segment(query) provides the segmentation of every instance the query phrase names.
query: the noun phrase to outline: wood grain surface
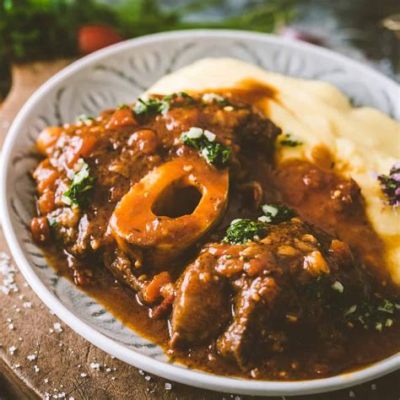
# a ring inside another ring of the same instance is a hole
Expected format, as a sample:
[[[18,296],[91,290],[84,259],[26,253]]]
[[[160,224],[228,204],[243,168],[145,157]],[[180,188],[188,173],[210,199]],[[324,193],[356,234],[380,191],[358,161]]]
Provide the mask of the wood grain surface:
[[[168,400],[233,399],[249,399],[250,397],[206,391],[171,382],[148,374],[113,358],[89,343],[59,321],[41,302],[25,282],[20,273],[16,269],[14,276],[18,291],[14,293],[5,294],[0,291],[0,399],[21,399],[54,398],[76,400],[130,399],[141,400],[164,399]],[[68,63],[67,59],[52,63],[38,63],[15,67],[13,71],[13,87],[8,99],[0,108],[0,144],[2,143],[12,119],[35,88],[58,70]],[[313,396],[303,396],[298,399],[329,400],[357,399],[368,400],[400,400],[400,371],[375,381],[353,388],[331,393]],[[3,235],[0,229],[0,258],[9,253]],[[6,276],[0,273],[0,286]],[[276,397],[273,399],[284,399],[284,397]]]

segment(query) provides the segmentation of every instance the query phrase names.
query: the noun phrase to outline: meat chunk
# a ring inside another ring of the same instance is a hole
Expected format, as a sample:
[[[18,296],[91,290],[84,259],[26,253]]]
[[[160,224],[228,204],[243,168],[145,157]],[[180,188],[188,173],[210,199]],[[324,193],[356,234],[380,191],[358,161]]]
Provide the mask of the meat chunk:
[[[213,257],[205,252],[202,256],[192,264],[188,266],[179,282],[175,301],[173,305],[172,324],[172,333],[171,344],[173,347],[182,345],[202,342],[211,339],[220,333],[223,326],[228,322],[230,315],[230,301],[226,278],[217,275],[213,268]]]
[[[196,261],[187,269],[179,286],[172,317],[172,345],[176,345],[180,338],[185,345],[196,345],[199,341],[216,340],[216,347],[220,354],[233,360],[244,370],[259,357],[264,358],[269,352],[281,352],[298,338],[293,339],[293,332],[311,331],[304,340],[325,341],[331,334],[330,329],[343,322],[343,314],[335,311],[331,305],[344,303],[350,304],[372,289],[365,272],[357,265],[348,246],[342,242],[314,229],[296,217],[286,222],[269,226],[266,236],[259,241],[250,241],[244,244],[212,243],[205,247]],[[200,277],[205,274],[209,278],[203,281]],[[254,355],[254,347],[260,350]]]

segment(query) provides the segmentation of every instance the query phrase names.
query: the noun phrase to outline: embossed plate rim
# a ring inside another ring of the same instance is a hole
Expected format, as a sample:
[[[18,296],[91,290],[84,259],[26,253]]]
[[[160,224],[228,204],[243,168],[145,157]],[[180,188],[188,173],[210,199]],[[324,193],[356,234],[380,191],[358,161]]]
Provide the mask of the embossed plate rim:
[[[339,60],[345,68],[369,75],[379,83],[375,84],[400,97],[400,87],[388,78],[355,61],[325,49],[310,45],[268,35],[247,32],[231,31],[194,30],[171,32],[151,35],[121,43],[99,51],[75,62],[58,73],[38,89],[21,110],[12,125],[5,141],[0,167],[0,215],[5,236],[15,261],[28,283],[45,304],[63,321],[79,334],[101,349],[132,365],[170,380],[202,388],[232,393],[256,395],[294,395],[324,392],[348,387],[386,374],[400,368],[400,353],[396,354],[386,359],[360,370],[328,378],[299,381],[261,381],[219,376],[191,369],[178,365],[156,360],[127,348],[101,333],[73,313],[49,290],[36,273],[25,255],[19,243],[10,213],[11,209],[7,195],[7,188],[10,172],[12,151],[19,137],[23,123],[35,108],[36,103],[60,83],[66,81],[81,70],[115,54],[144,45],[161,44],[172,39],[189,38],[194,41],[198,38],[232,38],[246,41],[256,41],[274,45],[280,44],[287,48],[299,50],[310,54],[321,55]]]

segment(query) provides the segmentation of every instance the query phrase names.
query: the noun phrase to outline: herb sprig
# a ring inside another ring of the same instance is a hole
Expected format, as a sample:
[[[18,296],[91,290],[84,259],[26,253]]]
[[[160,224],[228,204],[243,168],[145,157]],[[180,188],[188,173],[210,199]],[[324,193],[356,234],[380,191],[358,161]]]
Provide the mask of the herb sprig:
[[[90,175],[90,169],[87,163],[83,162],[79,172],[75,173],[72,179],[72,182],[68,190],[63,193],[62,199],[65,204],[71,206],[76,206],[81,208],[86,206],[88,202],[88,196],[90,192],[94,186],[95,178]]]

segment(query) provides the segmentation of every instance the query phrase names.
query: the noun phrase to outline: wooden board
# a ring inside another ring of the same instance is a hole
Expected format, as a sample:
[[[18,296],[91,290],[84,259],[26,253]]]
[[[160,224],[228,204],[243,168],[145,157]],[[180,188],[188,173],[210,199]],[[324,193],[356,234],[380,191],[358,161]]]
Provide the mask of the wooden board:
[[[229,399],[249,399],[249,397],[225,394],[201,390],[175,383],[150,375],[115,359],[90,344],[59,321],[41,302],[24,281],[20,273],[16,270],[14,276],[18,292],[6,294],[0,292],[0,398],[23,399],[54,398],[102,400],[117,399],[153,400],[160,399],[172,400]],[[13,69],[13,88],[7,100],[0,108],[0,145],[9,125],[18,110],[36,87],[68,62],[63,60],[53,63],[38,63],[23,66]],[[354,388],[332,393],[313,396],[303,396],[298,399],[333,400],[354,399],[373,400],[398,400],[400,396],[400,371],[377,380]],[[4,238],[0,229],[0,265],[2,252],[9,254]],[[0,287],[6,277],[0,266]]]

